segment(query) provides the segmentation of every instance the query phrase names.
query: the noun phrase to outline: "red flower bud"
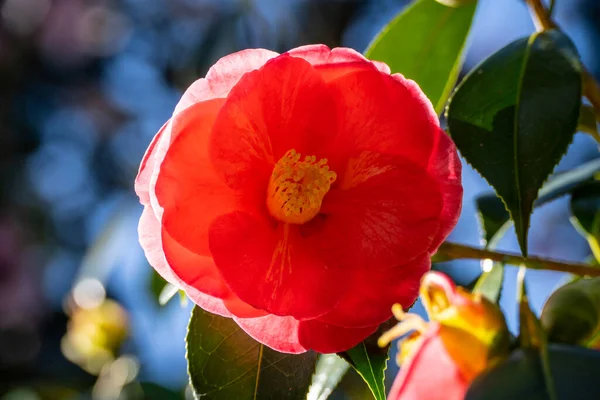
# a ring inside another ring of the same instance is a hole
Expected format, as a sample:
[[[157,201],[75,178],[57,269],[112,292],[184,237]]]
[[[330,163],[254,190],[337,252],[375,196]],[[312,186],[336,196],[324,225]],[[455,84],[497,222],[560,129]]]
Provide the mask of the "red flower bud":
[[[432,322],[427,323],[415,314],[404,314],[399,305],[394,306],[394,314],[402,322],[381,337],[379,343],[383,347],[393,339],[411,331],[415,331],[401,342],[397,359],[402,368],[393,385],[388,398],[392,400],[462,400],[472,380],[483,371],[500,360],[504,355],[507,348],[509,335],[504,316],[496,306],[483,297],[454,286],[447,276],[436,272],[430,272],[424,276],[420,292],[422,301]]]

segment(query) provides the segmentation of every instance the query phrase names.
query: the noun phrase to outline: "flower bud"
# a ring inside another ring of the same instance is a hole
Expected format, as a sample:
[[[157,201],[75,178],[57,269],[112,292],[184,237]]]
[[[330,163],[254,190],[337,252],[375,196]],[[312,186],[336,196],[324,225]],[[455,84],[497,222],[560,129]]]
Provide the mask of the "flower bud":
[[[497,306],[479,294],[473,294],[455,286],[444,274],[431,272],[425,275],[421,283],[420,296],[430,320],[428,323],[415,314],[405,314],[398,305],[393,308],[394,315],[402,322],[384,334],[378,343],[383,346],[395,338],[412,331],[412,333],[400,343],[397,361],[402,367],[389,395],[390,400],[400,399],[443,400],[462,399],[471,381],[484,370],[499,361],[507,352],[509,341],[509,332],[503,315]]]

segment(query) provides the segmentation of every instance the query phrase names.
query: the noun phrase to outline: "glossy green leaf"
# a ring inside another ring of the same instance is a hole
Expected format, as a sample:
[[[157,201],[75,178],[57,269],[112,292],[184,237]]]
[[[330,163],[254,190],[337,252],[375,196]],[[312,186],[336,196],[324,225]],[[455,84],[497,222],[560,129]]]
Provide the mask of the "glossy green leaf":
[[[475,199],[483,238],[487,247],[495,247],[496,242],[503,234],[509,226],[507,223],[510,219],[510,215],[501,200],[493,193],[492,194],[480,196]]]
[[[546,391],[539,353],[532,350],[517,349],[506,361],[499,364],[475,379],[465,396],[465,400],[551,400]],[[557,344],[550,344],[548,348],[550,368],[551,374],[556,385],[557,399],[584,400],[600,399],[600,386],[597,381],[600,374],[600,352],[577,347]]]
[[[600,182],[596,181],[590,181],[585,184],[580,186],[573,191],[570,204],[571,208],[571,222],[575,227],[587,240],[594,256],[596,260],[600,260]]]
[[[525,280],[526,269],[522,267],[519,271],[517,279],[517,302],[519,306],[519,340],[521,347],[528,348],[539,348],[545,339],[543,331],[540,322],[537,317],[530,308],[528,297],[526,290]]]
[[[368,385],[373,395],[376,400],[382,400],[386,399],[386,394],[384,382],[385,372],[387,365],[389,346],[382,349],[377,346],[376,340],[379,335],[375,334],[348,351],[338,354],[343,358],[355,369]]]
[[[197,306],[193,309],[186,338],[186,353],[190,383],[196,398],[216,400],[279,399],[305,399],[314,369],[317,355],[312,352],[296,355],[280,353],[260,344],[250,337],[231,319],[208,313]]]
[[[558,31],[545,31],[514,42],[497,52],[473,70],[460,85],[452,97],[447,110],[449,131],[462,155],[493,187],[508,209],[514,222],[522,254],[527,255],[527,234],[534,201],[538,196],[538,192],[566,151],[575,133],[581,102],[581,67],[576,50],[568,38]]]
[[[319,357],[309,390],[307,400],[323,400],[327,399],[348,371],[350,366],[345,360],[335,354],[322,354]]]
[[[598,235],[600,219],[600,181],[591,181],[577,188],[572,192],[571,203],[571,209],[572,215],[580,228],[585,231],[588,235]]]
[[[595,347],[600,346],[600,278],[591,278],[587,279],[581,279],[565,285],[558,289],[549,297],[544,306],[541,316],[541,322],[545,329],[551,342],[556,342]]]
[[[600,172],[600,158],[597,158],[568,171],[557,173],[552,176],[539,192],[539,196],[534,203],[534,208],[545,204],[562,196],[570,193],[575,189],[593,178],[596,173]],[[488,245],[493,247],[493,242],[497,242],[503,234],[507,230],[511,223],[508,213],[501,199],[497,197],[495,193],[487,193],[476,198],[476,203],[481,224],[482,233]]]
[[[503,286],[505,265],[501,263],[492,263],[492,268],[488,271],[484,271],[478,279],[473,289],[473,293],[478,293],[484,296],[490,301],[494,303],[498,303],[500,297],[502,286]]]
[[[441,113],[450,93],[456,82],[459,72],[466,40],[476,8],[476,0],[467,5],[456,7],[446,6],[434,0],[418,0],[401,11],[375,38],[365,52],[366,58],[382,61],[389,65],[393,73],[401,73],[406,77],[416,81],[432,103],[437,113]]]
[[[552,400],[556,400],[557,398],[553,375],[551,371],[547,335],[543,329],[540,321],[530,307],[526,288],[525,279],[526,269],[521,266],[517,278],[517,301],[519,305],[519,343],[522,348],[531,349],[539,353],[540,360],[543,378],[548,397]]]

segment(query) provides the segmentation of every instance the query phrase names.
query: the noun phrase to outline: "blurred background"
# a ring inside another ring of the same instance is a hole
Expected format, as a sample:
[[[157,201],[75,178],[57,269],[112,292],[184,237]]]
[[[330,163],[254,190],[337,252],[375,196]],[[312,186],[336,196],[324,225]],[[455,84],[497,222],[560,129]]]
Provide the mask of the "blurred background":
[[[72,399],[186,399],[187,374],[184,353],[184,337],[191,306],[175,298],[162,308],[156,301],[164,283],[152,272],[137,242],[137,222],[142,209],[133,191],[133,182],[142,155],[157,130],[168,119],[183,90],[223,55],[245,48],[261,47],[281,52],[303,44],[314,43],[351,47],[362,52],[380,28],[409,2],[398,0],[0,0],[0,400]],[[514,39],[529,34],[534,29],[522,0],[480,0],[463,72]],[[565,198],[540,208],[534,213],[529,253],[568,260],[584,260],[589,249],[571,225]],[[597,78],[600,74],[600,3],[596,0],[556,0],[556,18],[576,44],[586,65]],[[464,174],[465,194],[463,215],[451,239],[461,243],[480,244],[473,196],[491,190],[478,174],[465,165]],[[528,275],[533,307],[539,311],[550,290],[565,278],[559,274],[534,271]],[[565,170],[598,156],[594,140],[579,133],[557,170]],[[479,262],[462,262],[441,266],[460,283],[467,284],[480,272]],[[516,271],[509,269],[502,300],[511,328],[515,330],[514,281]],[[344,382],[336,398],[361,398],[365,387],[350,375]],[[518,250],[514,236],[510,231],[498,246],[504,250]],[[398,371],[391,365],[387,372],[390,378]]]

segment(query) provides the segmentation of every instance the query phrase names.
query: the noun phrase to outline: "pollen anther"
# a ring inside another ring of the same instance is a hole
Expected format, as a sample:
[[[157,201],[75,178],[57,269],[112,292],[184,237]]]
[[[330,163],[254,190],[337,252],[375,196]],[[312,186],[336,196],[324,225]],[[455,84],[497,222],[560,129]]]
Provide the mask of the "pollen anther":
[[[291,148],[275,165],[269,183],[267,191],[267,208],[273,217],[283,222],[295,224],[302,224],[314,218],[320,211],[324,196],[330,189],[331,185],[336,179],[336,173],[330,170],[325,157],[317,161],[316,156],[305,156],[301,162],[301,154]]]

